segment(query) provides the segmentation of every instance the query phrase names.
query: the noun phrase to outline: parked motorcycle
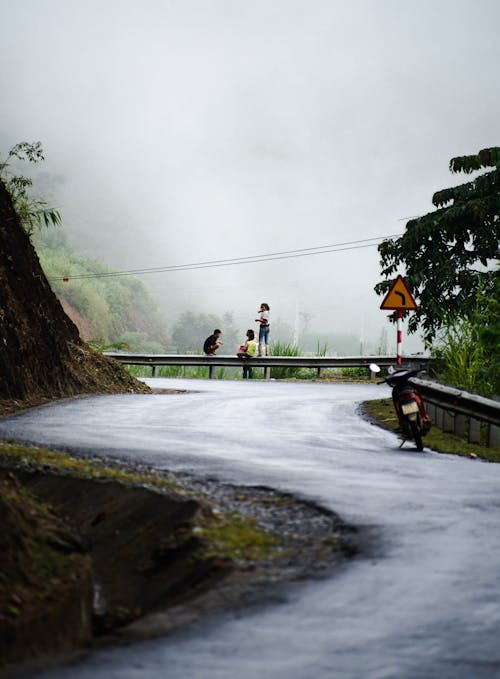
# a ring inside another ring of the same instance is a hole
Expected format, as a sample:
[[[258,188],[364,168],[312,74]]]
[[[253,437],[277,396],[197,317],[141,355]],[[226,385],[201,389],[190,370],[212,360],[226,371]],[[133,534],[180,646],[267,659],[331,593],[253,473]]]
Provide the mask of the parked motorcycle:
[[[392,388],[392,396],[394,408],[397,415],[401,431],[404,438],[402,446],[406,440],[413,440],[418,451],[423,451],[423,443],[422,438],[427,434],[431,427],[431,421],[426,412],[425,406],[421,396],[416,387],[408,383],[411,378],[417,376],[422,370],[417,368],[409,370],[400,369],[391,371],[379,384],[386,383]],[[377,364],[370,364],[370,370],[374,373],[379,373],[381,369]]]

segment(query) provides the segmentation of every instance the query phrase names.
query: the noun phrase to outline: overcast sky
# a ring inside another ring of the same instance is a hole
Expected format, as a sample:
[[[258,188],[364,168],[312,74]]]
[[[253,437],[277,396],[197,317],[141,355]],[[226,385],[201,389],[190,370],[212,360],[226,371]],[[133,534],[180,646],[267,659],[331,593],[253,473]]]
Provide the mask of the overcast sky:
[[[433,191],[464,181],[448,172],[449,159],[500,143],[500,2],[496,0],[351,0],[140,0],[0,0],[0,148],[3,153],[20,140],[42,140],[47,159],[44,169],[62,180],[53,189],[69,236],[84,254],[100,257],[117,269],[163,266],[315,247],[401,233],[407,217],[430,212]],[[143,277],[172,320],[184,309],[220,314],[233,309],[242,331],[251,326],[259,302],[268,301],[274,317],[294,325],[297,310],[313,314],[312,326],[318,329],[353,333],[376,339],[383,326],[395,333],[372,288],[379,279],[378,251],[372,247],[287,260],[198,271],[157,274]]]

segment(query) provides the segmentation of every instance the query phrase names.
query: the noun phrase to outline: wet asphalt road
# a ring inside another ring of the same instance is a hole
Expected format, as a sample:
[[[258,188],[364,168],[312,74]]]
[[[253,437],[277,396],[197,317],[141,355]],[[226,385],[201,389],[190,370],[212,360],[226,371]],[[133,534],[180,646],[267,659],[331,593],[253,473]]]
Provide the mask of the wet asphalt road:
[[[399,451],[397,437],[365,422],[355,412],[360,401],[389,394],[387,387],[377,385],[173,380],[150,380],[150,386],[190,389],[193,393],[174,395],[125,395],[94,397],[63,402],[0,421],[0,438],[16,438],[92,454],[97,453],[146,462],[161,468],[187,471],[245,484],[264,484],[311,498],[339,513],[345,520],[367,528],[374,541],[365,554],[338,570],[331,578],[291,586],[279,602],[203,620],[187,630],[167,638],[93,653],[82,663],[39,673],[37,677],[60,679],[182,679],[194,677],[198,679],[389,679],[489,679],[500,677],[500,466],[408,448]]]

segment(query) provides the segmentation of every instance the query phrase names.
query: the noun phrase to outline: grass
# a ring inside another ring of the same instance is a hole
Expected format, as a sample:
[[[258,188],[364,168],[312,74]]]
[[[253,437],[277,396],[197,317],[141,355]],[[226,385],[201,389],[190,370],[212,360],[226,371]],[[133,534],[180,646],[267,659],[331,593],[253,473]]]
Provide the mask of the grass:
[[[252,520],[235,514],[231,514],[221,518],[215,517],[203,525],[196,528],[195,532],[209,542],[210,546],[207,552],[207,556],[216,556],[220,558],[238,561],[245,560],[261,560],[268,559],[273,555],[276,545],[276,539],[255,526]]]
[[[425,437],[424,442],[427,447],[438,452],[463,456],[471,458],[478,458],[493,462],[500,462],[500,447],[491,448],[477,444],[470,443],[453,434],[442,431],[435,426],[433,426],[429,433]],[[396,415],[394,411],[391,399],[381,399],[379,400],[367,401],[362,404],[362,410],[372,419],[381,426],[392,431],[398,430],[398,423]]]
[[[65,473],[77,478],[94,479],[102,479],[138,485],[152,485],[158,487],[167,487],[175,489],[179,493],[183,492],[172,480],[152,473],[140,472],[107,466],[88,460],[73,457],[65,453],[51,451],[43,448],[15,443],[0,443],[0,460],[13,465],[38,467],[53,473]]]
[[[282,343],[278,341],[270,344],[270,352],[272,356],[280,356],[295,357],[300,356],[300,348],[296,345]],[[300,377],[300,368],[288,367],[272,367],[270,373],[271,378],[276,379],[287,379]]]
[[[472,392],[476,392],[486,397],[491,397],[495,392],[494,386],[493,371],[489,365],[491,357],[486,354],[480,340],[479,333],[480,322],[473,322],[462,318],[453,326],[445,328],[432,347],[439,379],[458,388]]]
[[[177,377],[187,378],[208,379],[209,373],[209,366],[156,366],[156,376],[166,378],[179,378]],[[125,369],[132,375],[135,377],[151,377],[151,367],[143,365],[124,365]],[[222,368],[216,372],[224,372],[224,368]]]

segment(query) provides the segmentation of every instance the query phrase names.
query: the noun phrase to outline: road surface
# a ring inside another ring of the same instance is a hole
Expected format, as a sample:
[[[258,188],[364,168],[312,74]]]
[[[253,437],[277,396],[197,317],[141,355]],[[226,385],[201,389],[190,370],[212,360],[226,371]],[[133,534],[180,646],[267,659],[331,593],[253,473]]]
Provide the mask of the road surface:
[[[348,522],[367,527],[374,540],[371,549],[326,579],[291,586],[281,601],[204,620],[173,636],[127,647],[94,652],[78,665],[43,671],[35,676],[44,679],[257,679],[492,679],[500,675],[500,465],[429,452],[416,453],[409,444],[400,451],[397,437],[362,420],[356,412],[358,402],[390,394],[385,386],[360,384],[289,383],[254,381],[209,381],[146,379],[154,387],[189,389],[191,393],[170,395],[122,395],[81,398],[43,407],[0,422],[0,437],[21,439],[91,454],[97,453],[146,462],[165,469],[182,470],[244,484],[265,484],[310,498],[339,513]]]

